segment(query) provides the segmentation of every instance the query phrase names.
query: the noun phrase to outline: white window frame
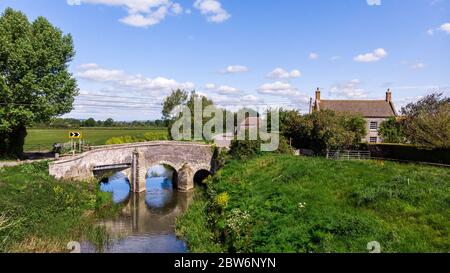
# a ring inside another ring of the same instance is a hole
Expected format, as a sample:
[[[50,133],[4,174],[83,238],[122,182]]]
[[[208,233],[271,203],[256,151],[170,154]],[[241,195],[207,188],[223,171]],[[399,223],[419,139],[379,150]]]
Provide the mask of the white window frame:
[[[377,131],[378,129],[378,122],[376,121],[370,121],[369,124],[369,129],[372,131]],[[372,128],[373,123],[375,126],[375,128]]]
[[[378,143],[378,138],[376,137],[370,137],[369,139],[369,143]],[[374,139],[375,139],[375,141],[371,141]]]

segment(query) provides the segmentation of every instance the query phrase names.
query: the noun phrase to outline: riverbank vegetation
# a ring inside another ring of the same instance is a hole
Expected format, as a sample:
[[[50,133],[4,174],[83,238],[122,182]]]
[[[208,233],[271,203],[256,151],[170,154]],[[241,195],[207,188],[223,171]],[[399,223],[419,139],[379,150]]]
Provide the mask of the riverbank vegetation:
[[[187,240],[191,252],[368,252],[367,244],[372,241],[379,241],[382,252],[450,252],[448,212],[450,208],[450,169],[417,165],[378,161],[336,161],[319,158],[309,158],[286,155],[268,154],[245,161],[231,160],[213,177],[206,180],[207,190],[197,189],[195,200],[188,210],[177,222],[177,234]]]
[[[98,184],[85,182],[71,182],[57,181],[48,175],[48,162],[41,162],[13,167],[0,168],[0,252],[67,252],[67,242],[74,241],[88,240],[101,249],[109,239],[105,229],[94,224],[98,219],[117,213],[119,208],[112,203],[111,194],[99,192]]]

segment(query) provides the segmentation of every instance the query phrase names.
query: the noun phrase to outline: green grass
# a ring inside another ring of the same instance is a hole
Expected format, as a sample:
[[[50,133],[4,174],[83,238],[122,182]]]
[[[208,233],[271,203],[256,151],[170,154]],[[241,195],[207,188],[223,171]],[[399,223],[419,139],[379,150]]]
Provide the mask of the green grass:
[[[177,234],[186,239],[191,251],[196,252],[207,252],[211,250],[218,252],[367,252],[367,242],[378,241],[381,245],[381,252],[450,252],[450,170],[445,168],[377,161],[336,161],[319,158],[309,158],[281,155],[267,155],[246,161],[231,161],[214,177],[207,180],[207,189],[205,193],[198,193],[194,203],[177,222]]]
[[[58,182],[48,175],[48,162],[26,164],[15,167],[0,168],[0,252],[68,252],[66,246],[69,241],[79,241],[87,238],[100,248],[108,238],[106,230],[98,226],[94,224],[103,216],[113,215],[118,212],[118,207],[112,204],[111,194],[100,192],[98,184],[85,182]]]
[[[104,145],[108,139],[115,137],[130,136],[137,136],[145,134],[157,134],[155,135],[167,134],[167,129],[163,128],[153,129],[152,128],[146,129],[113,128],[112,128],[84,128],[80,129],[28,129],[28,134],[25,143],[25,150],[35,150],[39,148],[38,145],[42,145],[41,149],[50,149],[54,143],[62,143],[69,142],[68,135],[70,131],[82,132],[85,141],[92,145]]]

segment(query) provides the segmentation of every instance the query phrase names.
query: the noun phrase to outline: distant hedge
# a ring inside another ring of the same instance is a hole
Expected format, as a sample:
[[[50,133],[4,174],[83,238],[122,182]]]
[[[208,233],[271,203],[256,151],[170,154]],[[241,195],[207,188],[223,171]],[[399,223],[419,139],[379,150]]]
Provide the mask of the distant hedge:
[[[156,132],[152,132],[146,133],[142,135],[133,136],[129,136],[113,137],[107,140],[105,144],[108,145],[123,144],[128,143],[132,143],[149,141],[168,140],[168,135],[166,131],[162,132],[154,131]]]
[[[367,144],[367,149],[371,152],[371,156],[380,158],[400,160],[413,161],[446,164],[450,165],[450,148],[439,148],[434,149],[415,146],[414,145],[394,144]]]

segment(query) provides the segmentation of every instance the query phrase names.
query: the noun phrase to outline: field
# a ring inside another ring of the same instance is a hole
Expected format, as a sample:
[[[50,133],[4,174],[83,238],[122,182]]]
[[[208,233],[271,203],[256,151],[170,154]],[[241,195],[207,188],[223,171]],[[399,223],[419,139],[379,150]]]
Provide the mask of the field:
[[[28,129],[28,134],[26,138],[25,150],[41,150],[45,149],[49,151],[54,143],[60,143],[69,142],[68,135],[70,131],[82,132],[85,141],[91,145],[104,145],[106,141],[114,137],[131,136],[131,137],[144,135],[145,134],[167,134],[167,129],[163,128],[142,128],[137,129],[129,128],[83,128],[81,129]]]
[[[317,252],[369,252],[366,245],[374,240],[380,243],[382,252],[437,252],[448,253],[450,249],[450,169],[410,164],[378,161],[336,161],[319,158],[310,158],[281,155],[266,155],[246,161],[231,161],[213,177],[206,181],[207,188],[202,190],[197,186],[195,200],[185,215],[178,219],[176,227],[178,235],[186,239],[191,252],[298,252],[302,253]]]
[[[61,183],[49,176],[47,162],[41,162],[13,167],[0,168],[0,252],[68,252],[66,246],[69,241],[79,241],[83,238],[93,242],[98,246],[102,246],[109,239],[105,229],[94,225],[103,216],[114,215],[118,212],[119,208],[112,204],[111,194],[100,192],[97,183],[80,182],[74,183],[69,182]]]

